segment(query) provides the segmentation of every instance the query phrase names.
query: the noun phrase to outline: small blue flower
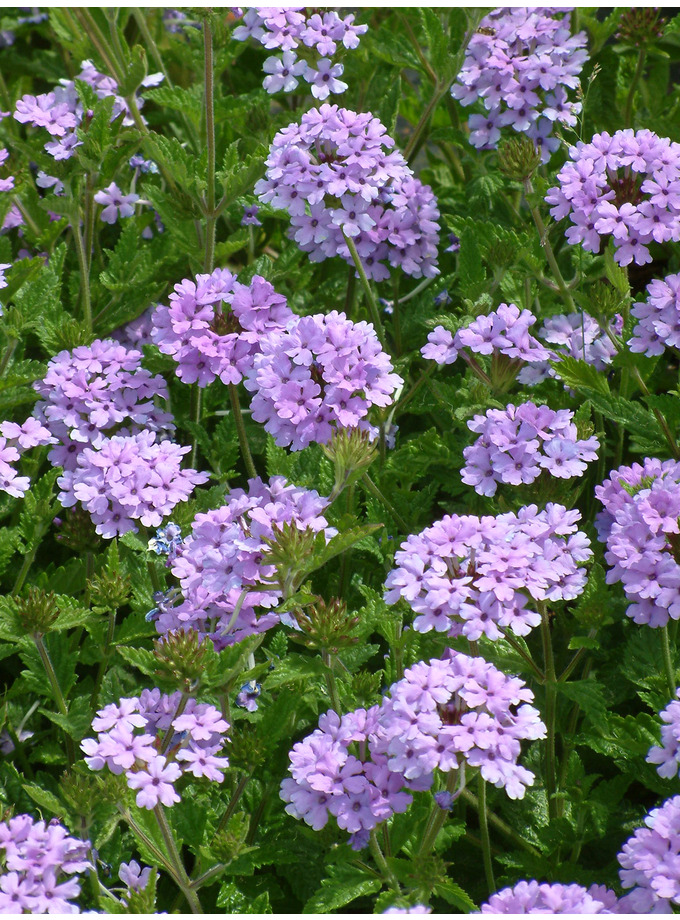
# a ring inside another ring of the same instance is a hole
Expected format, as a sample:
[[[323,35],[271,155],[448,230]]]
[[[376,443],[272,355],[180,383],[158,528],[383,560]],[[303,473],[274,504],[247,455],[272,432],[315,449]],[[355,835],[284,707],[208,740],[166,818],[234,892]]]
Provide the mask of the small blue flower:
[[[259,682],[252,680],[243,684],[236,698],[236,705],[249,711],[254,713],[258,708],[257,698],[261,695],[261,686]]]
[[[435,305],[439,307],[448,305],[452,303],[452,299],[449,294],[448,290],[442,290],[434,299]]]
[[[452,809],[454,802],[454,798],[453,794],[445,790],[434,794],[434,798],[437,805],[443,810],[447,811]]]
[[[157,529],[155,538],[150,540],[148,544],[148,550],[154,552],[158,555],[174,555],[183,543],[183,539],[181,535],[181,530],[178,525],[171,522],[166,527]]]

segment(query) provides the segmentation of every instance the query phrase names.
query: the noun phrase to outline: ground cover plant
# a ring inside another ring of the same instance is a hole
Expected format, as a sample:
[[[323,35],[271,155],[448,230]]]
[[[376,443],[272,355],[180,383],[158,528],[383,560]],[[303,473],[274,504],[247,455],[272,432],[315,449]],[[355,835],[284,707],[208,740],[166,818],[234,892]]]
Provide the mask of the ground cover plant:
[[[336,912],[672,913],[680,903],[680,714],[677,635],[680,618],[680,92],[680,18],[652,9],[285,8],[5,8],[0,17],[0,676],[0,913]]]

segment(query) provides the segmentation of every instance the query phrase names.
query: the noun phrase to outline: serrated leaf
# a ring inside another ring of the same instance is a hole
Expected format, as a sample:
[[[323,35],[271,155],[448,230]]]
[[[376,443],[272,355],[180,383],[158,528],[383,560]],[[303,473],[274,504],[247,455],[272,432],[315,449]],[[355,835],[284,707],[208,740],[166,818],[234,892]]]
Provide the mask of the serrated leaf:
[[[605,696],[603,685],[593,678],[589,677],[585,679],[566,682],[557,682],[557,689],[559,694],[578,704],[586,717],[592,722],[594,726],[603,730],[607,730],[609,705]]]
[[[265,683],[266,689],[273,689],[287,683],[296,683],[302,681],[307,681],[311,678],[317,678],[321,679],[328,673],[328,669],[319,657],[307,657],[294,653],[290,653],[275,666],[274,670],[268,674]]]
[[[468,894],[457,884],[450,880],[436,884],[434,889],[435,893],[449,904],[455,908],[461,913],[471,913],[477,911],[477,907]]]
[[[590,364],[575,358],[568,356],[558,361],[550,362],[557,375],[567,386],[589,396],[593,393],[599,394],[607,398],[611,397],[611,392],[605,375]]]
[[[329,913],[347,905],[356,899],[379,891],[382,886],[381,880],[370,876],[363,870],[347,865],[330,866],[328,877],[322,879],[322,886],[306,903],[303,908],[303,913]]]
[[[151,651],[143,649],[132,648],[128,646],[117,646],[117,652],[130,664],[147,676],[154,676],[158,666],[158,662],[154,655]]]
[[[52,793],[48,790],[34,783],[25,783],[22,787],[27,794],[42,808],[46,809],[49,815],[56,816],[62,816],[67,810],[64,804]]]

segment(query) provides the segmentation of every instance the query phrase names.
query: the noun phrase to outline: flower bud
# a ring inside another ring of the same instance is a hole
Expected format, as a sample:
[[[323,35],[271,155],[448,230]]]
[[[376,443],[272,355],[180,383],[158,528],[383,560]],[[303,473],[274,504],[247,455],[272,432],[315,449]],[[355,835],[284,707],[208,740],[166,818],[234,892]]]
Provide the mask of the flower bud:
[[[154,655],[159,665],[156,676],[187,693],[196,689],[205,670],[205,658],[208,648],[201,635],[194,629],[179,629],[168,633],[160,639],[154,641]]]
[[[51,627],[58,619],[59,611],[54,593],[35,587],[29,587],[26,597],[16,597],[15,600],[20,627],[26,634],[42,636],[49,632]]]
[[[531,178],[541,162],[541,154],[531,140],[523,135],[506,141],[500,145],[498,153],[498,162],[499,168],[508,178],[522,182]]]
[[[299,607],[295,612],[295,617],[302,631],[300,634],[292,633],[289,639],[303,644],[312,649],[322,650],[336,655],[341,648],[351,647],[360,640],[350,634],[359,621],[359,617],[347,614],[347,605],[341,600],[336,598],[326,603],[321,599],[303,610]]]

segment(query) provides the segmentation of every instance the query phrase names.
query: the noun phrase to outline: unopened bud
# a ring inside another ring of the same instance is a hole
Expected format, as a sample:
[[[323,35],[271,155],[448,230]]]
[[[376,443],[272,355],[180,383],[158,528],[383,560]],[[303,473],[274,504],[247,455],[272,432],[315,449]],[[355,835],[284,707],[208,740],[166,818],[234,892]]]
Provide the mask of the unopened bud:
[[[505,141],[500,146],[498,152],[498,163],[500,171],[511,179],[522,182],[531,178],[541,162],[541,155],[533,141],[526,137],[522,136]]]

